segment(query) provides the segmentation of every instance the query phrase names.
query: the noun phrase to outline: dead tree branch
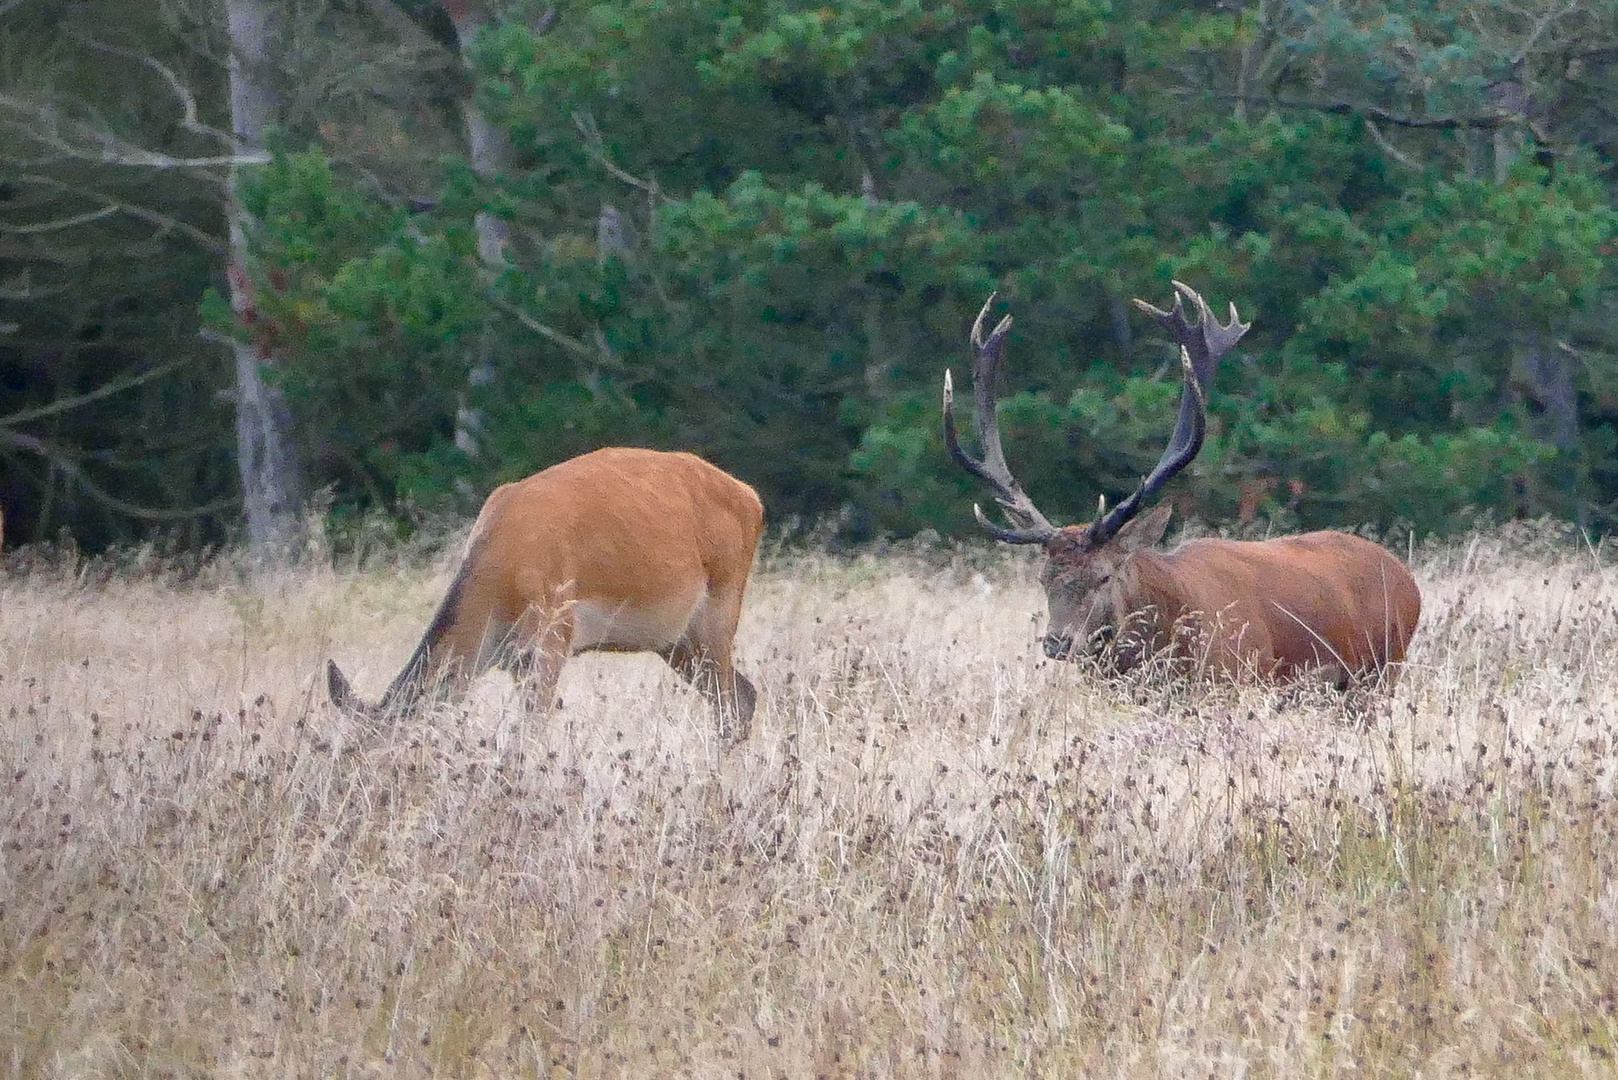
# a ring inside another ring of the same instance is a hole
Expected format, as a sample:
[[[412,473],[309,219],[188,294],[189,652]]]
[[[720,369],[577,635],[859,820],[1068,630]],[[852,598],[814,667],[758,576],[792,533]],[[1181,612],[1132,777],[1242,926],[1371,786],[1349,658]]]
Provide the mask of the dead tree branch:
[[[97,485],[70,454],[33,436],[0,428],[0,442],[45,458],[95,501],[110,509],[127,516],[149,521],[174,521],[189,520],[222,512],[239,506],[240,499],[231,498],[197,507],[167,509],[146,507],[121,499]]]
[[[1523,119],[1516,114],[1502,111],[1473,116],[1422,117],[1400,114],[1379,106],[1341,101],[1320,101],[1263,95],[1243,95],[1215,92],[1217,99],[1289,109],[1314,111],[1346,116],[1356,116],[1403,128],[1437,130],[1455,130],[1462,129],[1493,130],[1521,123]]]
[[[224,241],[193,225],[146,207],[130,203],[111,194],[75,186],[53,177],[35,174],[26,174],[12,178],[15,182],[47,187],[69,195],[102,203],[102,211],[122,213],[158,227],[159,233],[176,232],[186,236],[211,253],[223,256],[228,249]],[[15,227],[20,231],[28,227]]]
[[[9,113],[14,121],[24,121],[24,129],[32,140],[64,157],[134,168],[166,170],[210,170],[269,163],[273,158],[266,152],[250,152],[221,155],[179,156],[152,150],[129,142],[113,134],[107,127],[61,116],[55,105],[28,101],[13,94],[0,94],[0,113]],[[229,182],[221,176],[220,183]]]
[[[46,405],[0,417],[0,430],[13,428],[21,424],[64,412],[101,400],[123,391],[159,378],[183,366],[187,361],[173,361],[139,374],[112,381],[85,393],[54,401]]]

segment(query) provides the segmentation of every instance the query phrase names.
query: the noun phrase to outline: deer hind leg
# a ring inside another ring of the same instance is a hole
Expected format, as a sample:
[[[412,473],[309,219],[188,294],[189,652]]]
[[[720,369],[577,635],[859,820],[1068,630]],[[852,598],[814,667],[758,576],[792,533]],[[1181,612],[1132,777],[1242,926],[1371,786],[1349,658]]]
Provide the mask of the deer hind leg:
[[[570,605],[559,608],[530,607],[513,627],[506,647],[501,650],[500,665],[511,673],[523,696],[527,712],[547,712],[555,702],[557,684],[572,647],[574,623]]]
[[[681,638],[659,652],[665,661],[707,697],[717,712],[721,744],[728,749],[749,737],[758,694],[751,681],[736,671],[732,662],[733,639],[740,614],[742,589],[737,587],[708,595],[698,607]]]

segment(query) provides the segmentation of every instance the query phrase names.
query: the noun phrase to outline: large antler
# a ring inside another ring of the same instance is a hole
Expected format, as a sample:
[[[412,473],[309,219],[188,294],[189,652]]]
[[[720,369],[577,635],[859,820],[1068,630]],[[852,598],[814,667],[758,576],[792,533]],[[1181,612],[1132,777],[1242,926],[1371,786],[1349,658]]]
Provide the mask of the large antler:
[[[1154,317],[1169,332],[1180,348],[1184,383],[1176,427],[1170,441],[1158,463],[1136,491],[1092,524],[1088,532],[1092,545],[1108,542],[1168,480],[1188,465],[1200,450],[1206,430],[1206,394],[1219,360],[1245,333],[1252,324],[1240,322],[1234,302],[1229,305],[1230,321],[1222,327],[1199,293],[1179,281],[1172,281],[1175,294],[1173,309],[1166,312],[1136,297],[1133,304]],[[1181,298],[1196,307],[1196,322],[1186,320]]]
[[[984,459],[976,460],[967,455],[959,445],[953,413],[953,390],[950,372],[946,369],[943,393],[943,421],[945,442],[953,457],[966,469],[994,487],[996,500],[1017,527],[1008,529],[989,521],[978,504],[974,504],[974,514],[981,525],[996,538],[1009,543],[1042,543],[1057,532],[1057,528],[1046,519],[1022,490],[1006,465],[997,424],[996,379],[1012,320],[1008,314],[985,339],[983,335],[984,323],[995,297],[992,293],[979,313],[970,334],[974,357],[973,374],[976,428]]]

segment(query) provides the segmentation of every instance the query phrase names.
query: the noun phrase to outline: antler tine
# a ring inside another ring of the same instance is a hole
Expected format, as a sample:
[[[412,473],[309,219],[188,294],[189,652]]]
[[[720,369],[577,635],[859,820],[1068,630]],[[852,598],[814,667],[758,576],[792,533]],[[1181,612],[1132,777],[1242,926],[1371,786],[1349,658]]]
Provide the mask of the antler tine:
[[[1216,360],[1242,337],[1252,324],[1241,324],[1234,301],[1229,304],[1230,317],[1228,323],[1221,326],[1205,300],[1193,289],[1180,281],[1171,281],[1176,293],[1176,312],[1180,310],[1179,298],[1183,296],[1196,307],[1198,316],[1196,326],[1201,328],[1203,344],[1208,353]]]
[[[1140,309],[1153,316],[1170,334],[1176,343],[1189,350],[1198,379],[1205,387],[1210,383],[1218,360],[1250,329],[1251,323],[1241,323],[1234,303],[1230,304],[1230,320],[1222,326],[1203,298],[1193,288],[1175,279],[1171,283],[1175,293],[1172,310],[1165,311],[1137,298],[1133,301]],[[1195,321],[1187,320],[1182,299],[1190,302],[1196,313]]]
[[[975,515],[986,530],[997,538],[1010,543],[1041,543],[1057,531],[1022,490],[1006,465],[997,422],[996,379],[1012,320],[1007,314],[985,338],[982,328],[995,297],[992,293],[974,323],[970,338],[974,356],[974,388],[975,420],[979,442],[984,456],[982,460],[973,459],[960,447],[953,415],[953,389],[950,373],[946,370],[943,403],[943,426],[946,446],[957,462],[994,488],[996,501],[1017,527],[1010,529],[995,525],[986,519],[979,507],[974,507]]]
[[[1205,438],[1207,391],[1220,358],[1246,333],[1252,323],[1241,323],[1233,302],[1230,306],[1230,321],[1222,326],[1197,291],[1176,280],[1171,283],[1175,292],[1173,308],[1167,312],[1137,298],[1133,302],[1166,328],[1180,347],[1183,381],[1182,395],[1176,426],[1162,457],[1137,490],[1090,526],[1091,543],[1105,543],[1171,478],[1193,461]],[[1186,319],[1182,298],[1190,302],[1196,311],[1195,323]]]
[[[1057,531],[1054,527],[1046,523],[1042,526],[1037,524],[1027,528],[1011,529],[996,524],[986,517],[979,504],[974,503],[973,509],[975,518],[983,528],[995,538],[1007,543],[1020,544],[1042,543]],[[997,497],[996,501],[1005,507],[1004,502]]]
[[[997,292],[991,292],[985,302],[974,322],[970,335],[970,342],[975,351],[981,349],[986,343],[982,330],[984,322],[990,311],[992,305],[997,296]],[[999,334],[1003,331],[1009,330],[1010,318],[1008,313],[996,327],[994,333]]]

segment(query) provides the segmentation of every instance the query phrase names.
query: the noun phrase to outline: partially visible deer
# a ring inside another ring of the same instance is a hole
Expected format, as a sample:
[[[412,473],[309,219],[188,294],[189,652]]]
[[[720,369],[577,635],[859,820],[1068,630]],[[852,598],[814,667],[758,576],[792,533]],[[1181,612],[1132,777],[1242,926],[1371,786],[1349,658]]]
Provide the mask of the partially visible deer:
[[[1156,319],[1179,347],[1184,383],[1177,423],[1161,460],[1131,495],[1087,524],[1058,527],[1043,517],[1006,466],[997,424],[996,381],[1012,319],[1007,315],[987,336],[983,332],[993,295],[973,325],[975,421],[983,459],[972,459],[957,442],[951,375],[945,372],[943,403],[944,440],[956,461],[990,485],[1012,527],[994,524],[974,505],[977,520],[992,536],[1011,544],[1041,544],[1049,557],[1042,574],[1050,616],[1043,649],[1053,659],[1110,650],[1114,664],[1126,670],[1165,649],[1214,672],[1287,680],[1318,668],[1340,686],[1397,675],[1420,615],[1420,593],[1407,567],[1380,545],[1347,533],[1326,530],[1264,541],[1193,539],[1166,553],[1153,550],[1167,528],[1172,508],[1167,503],[1140,514],[1161,488],[1195,458],[1205,438],[1207,392],[1219,360],[1248,330],[1231,304],[1229,321],[1222,326],[1196,291],[1176,281],[1173,308],[1167,312],[1137,299],[1133,303]],[[1197,313],[1194,321],[1186,317],[1183,300]]]
[[[473,528],[462,563],[419,645],[375,706],[360,701],[335,662],[328,662],[328,690],[335,705],[360,714],[382,716],[409,711],[438,683],[455,693],[492,664],[506,667],[525,685],[531,708],[549,708],[565,658],[586,650],[655,651],[710,699],[719,713],[721,741],[728,746],[747,737],[755,707],[756,689],[732,664],[733,641],[763,522],[762,504],[751,487],[694,455],[628,448],[605,448],[565,461],[524,480],[501,486],[488,497]]]

